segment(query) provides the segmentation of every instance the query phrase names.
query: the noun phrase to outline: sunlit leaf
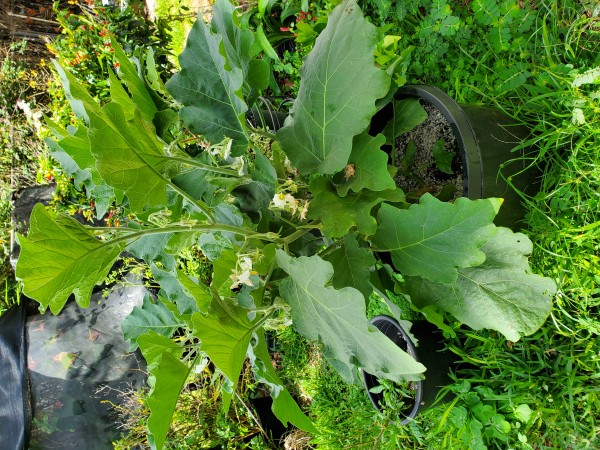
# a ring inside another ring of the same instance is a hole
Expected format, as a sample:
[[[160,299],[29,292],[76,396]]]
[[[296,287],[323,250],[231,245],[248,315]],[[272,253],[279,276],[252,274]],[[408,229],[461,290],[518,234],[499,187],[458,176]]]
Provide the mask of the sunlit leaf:
[[[149,373],[148,383],[151,387],[146,400],[150,413],[147,424],[149,434],[148,441],[152,448],[158,450],[163,448],[180,393],[189,373],[189,367],[180,361],[184,349],[176,345],[173,341],[166,337],[150,331],[138,338],[138,344],[146,360]]]
[[[89,306],[91,295],[95,285],[102,282],[124,248],[124,243],[114,243],[97,239],[92,232],[70,217],[55,213],[38,204],[33,209],[30,219],[30,230],[27,237],[18,235],[21,252],[16,269],[16,275],[23,283],[23,294],[36,300],[45,308],[49,306],[52,312],[56,314],[61,310],[70,295],[74,294],[78,304],[83,307]]]
[[[201,19],[196,21],[188,37],[186,48],[179,58],[181,68],[181,72],[173,76],[166,84],[168,92],[184,106],[180,111],[180,117],[193,133],[205,135],[211,142],[217,143],[222,141],[226,136],[233,139],[232,154],[237,157],[244,151],[248,143],[245,121],[245,114],[247,107],[240,94],[243,83],[243,71],[237,67],[226,70],[227,59],[219,52],[222,38],[211,33],[209,28]]]

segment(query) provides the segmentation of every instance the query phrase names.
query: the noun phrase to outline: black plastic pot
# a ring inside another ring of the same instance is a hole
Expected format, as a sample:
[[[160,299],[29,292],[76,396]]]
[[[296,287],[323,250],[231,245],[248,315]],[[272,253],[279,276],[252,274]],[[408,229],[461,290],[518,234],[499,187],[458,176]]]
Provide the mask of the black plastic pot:
[[[426,101],[439,110],[449,123],[455,135],[459,148],[459,154],[464,169],[463,178],[463,196],[472,199],[499,197],[505,201],[494,223],[516,229],[525,212],[521,198],[517,193],[504,179],[510,179],[513,186],[529,195],[534,195],[539,189],[539,175],[536,170],[531,169],[525,170],[528,165],[526,150],[522,149],[513,153],[514,148],[523,142],[529,136],[529,130],[512,118],[493,108],[470,105],[460,105],[440,89],[425,85],[408,85],[399,89],[395,96],[396,100],[413,97]],[[392,104],[379,111],[372,121],[371,135],[381,131],[392,117]],[[507,161],[511,162],[502,168]]]
[[[452,383],[449,373],[449,369],[458,359],[453,353],[444,349],[443,334],[437,327],[426,321],[415,321],[410,331],[418,341],[418,348],[412,341],[410,337],[396,320],[388,316],[383,315],[372,318],[370,322],[399,347],[427,367],[424,380],[416,382],[416,386],[413,404],[399,423],[405,425],[418,414],[430,406],[437,400],[441,402],[449,401],[450,395],[437,399],[439,393],[442,388]],[[368,395],[373,405],[378,411],[382,410],[380,403],[383,399],[383,393],[374,393],[369,391],[380,384],[378,378],[361,369],[363,381]]]

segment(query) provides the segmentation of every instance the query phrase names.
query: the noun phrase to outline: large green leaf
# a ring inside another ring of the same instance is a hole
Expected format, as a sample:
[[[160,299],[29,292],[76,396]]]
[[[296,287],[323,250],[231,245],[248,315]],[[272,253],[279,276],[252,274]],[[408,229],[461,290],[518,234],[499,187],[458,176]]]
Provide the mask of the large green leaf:
[[[289,422],[295,426],[308,432],[315,433],[316,429],[314,425],[311,421],[303,412],[283,384],[272,364],[264,335],[264,333],[260,332],[257,335],[257,341],[255,346],[250,346],[249,358],[254,374],[258,381],[268,386],[273,401],[272,410],[276,417],[285,425]]]
[[[352,234],[347,234],[343,240],[343,244],[339,248],[323,257],[324,260],[330,262],[335,269],[332,281],[333,288],[340,289],[347,286],[353,287],[358,290],[368,299],[373,290],[370,281],[370,269],[375,263],[375,259],[371,253],[366,249],[360,247],[356,237]]]
[[[413,302],[421,308],[431,305],[436,305],[454,315],[457,319],[475,329],[488,328],[496,330],[512,341],[516,341],[523,335],[531,334],[541,326],[551,312],[551,300],[556,291],[556,284],[550,279],[531,273],[527,259],[532,250],[532,243],[525,235],[513,232],[506,228],[499,228],[497,234],[489,240],[482,250],[487,258],[481,266],[459,269],[457,282],[452,285],[435,283],[419,278],[406,277],[406,284]]]
[[[180,112],[180,117],[193,133],[205,135],[212,143],[219,143],[226,137],[233,139],[232,154],[237,157],[246,149],[248,142],[245,121],[246,104],[240,96],[243,80],[242,70],[237,67],[226,70],[227,61],[220,51],[222,38],[211,33],[209,28],[200,17],[196,22],[190,32],[185,50],[179,57],[181,72],[173,76],[166,84],[168,92],[177,100],[184,105]]]
[[[445,203],[428,194],[420,198],[420,203],[413,205],[407,210],[402,210],[386,204],[380,208],[378,216],[379,227],[372,241],[377,251],[390,251],[394,265],[404,276],[420,276],[434,282],[450,284],[456,281],[459,268],[478,266],[484,262],[486,256],[480,249],[496,232],[497,228],[493,224],[493,220],[501,204],[499,199],[470,200],[466,198],[458,198],[455,203]]]
[[[394,189],[397,185],[388,170],[388,154],[380,149],[385,142],[385,137],[380,134],[375,137],[370,136],[368,133],[362,133],[354,138],[352,151],[348,163],[350,172],[342,175],[343,179],[342,183],[338,184],[337,191],[340,196],[346,196],[349,190],[356,192],[366,189],[373,191],[381,191]]]
[[[328,285],[333,275],[333,266],[317,256],[293,258],[278,249],[276,258],[278,264],[289,276],[282,281],[280,288],[280,296],[290,304],[293,323],[298,332],[310,339],[317,339],[324,343],[328,355],[335,360],[335,364],[343,374],[353,373],[357,365],[377,377],[398,381],[420,379],[425,367],[395,345],[391,340],[368,324],[364,297],[358,290],[348,287],[338,290]]]
[[[333,174],[345,168],[351,152],[353,137],[366,129],[376,109],[375,101],[387,93],[390,82],[389,75],[374,66],[375,27],[366,21],[354,0],[346,0],[335,8],[329,16],[327,26],[317,39],[301,70],[301,86],[285,126],[276,133],[280,144],[292,163],[303,175],[312,173]]]
[[[106,119],[98,123],[91,122],[92,127],[89,132],[92,153],[96,159],[96,166],[103,179],[110,185],[126,193],[133,211],[140,212],[147,206],[163,205],[167,203],[168,164],[164,157],[163,145],[157,140],[155,128],[152,124],[144,121],[139,110],[135,109],[135,114],[132,120],[126,121],[122,107],[116,103],[108,103],[103,109]]]
[[[214,300],[208,314],[196,313],[192,315],[193,334],[202,340],[202,349],[216,366],[225,374],[230,381],[236,383],[244,362],[254,328],[248,319],[246,310],[224,299]]]
[[[178,327],[182,325],[162,302],[158,301],[152,301],[150,295],[146,294],[141,307],[136,306],[128,316],[122,322],[122,329],[124,338],[130,342],[129,351],[133,351],[138,347],[137,340],[139,336],[151,330],[156,333],[170,338]]]
[[[315,197],[310,203],[307,216],[310,219],[323,221],[322,231],[325,236],[333,238],[341,237],[354,228],[360,233],[367,235],[373,235],[377,229],[377,223],[371,212],[374,206],[384,201],[401,202],[405,200],[403,192],[397,188],[390,190],[376,192],[365,190],[356,193],[350,192],[344,197],[339,196],[334,186],[326,178],[322,177],[313,180],[309,186]]]
[[[123,243],[114,243],[97,239],[92,233],[73,218],[55,213],[38,204],[33,209],[30,219],[30,229],[28,237],[18,236],[21,252],[16,268],[16,275],[23,283],[23,294],[36,300],[45,308],[49,306],[52,312],[56,314],[61,310],[70,295],[74,294],[78,304],[83,307],[89,306],[91,294],[95,285],[102,282],[119,256],[124,247]]]
[[[117,203],[122,200],[122,194],[114,191],[112,187],[106,184],[95,167],[95,158],[93,157],[86,127],[82,126],[77,128],[69,127],[68,131],[63,129],[47,117],[45,121],[57,139],[46,138],[45,141],[49,151],[58,162],[65,173],[73,178],[76,188],[81,189],[84,185],[87,194],[95,203],[96,214],[98,218],[103,217],[110,206],[116,199]]]
[[[150,331],[138,338],[138,344],[148,364],[150,390],[146,399],[150,412],[147,424],[149,434],[148,439],[149,443],[153,449],[159,450],[163,448],[180,392],[189,374],[189,367],[180,361],[184,350],[166,337]]]
[[[132,209],[137,212],[142,211],[145,206],[164,205],[166,201],[166,192],[168,181],[167,173],[169,166],[165,159],[163,145],[156,136],[156,131],[153,124],[144,120],[141,111],[135,107],[133,117],[127,120],[126,111],[130,110],[131,105],[124,100],[124,105],[114,102],[109,103],[102,108],[89,95],[83,86],[70,74],[56,64],[66,94],[75,113],[86,121],[89,128],[88,133],[91,153],[96,161],[95,165],[98,172],[104,181],[114,188],[124,192],[128,197]],[[113,83],[119,83],[114,78]]]

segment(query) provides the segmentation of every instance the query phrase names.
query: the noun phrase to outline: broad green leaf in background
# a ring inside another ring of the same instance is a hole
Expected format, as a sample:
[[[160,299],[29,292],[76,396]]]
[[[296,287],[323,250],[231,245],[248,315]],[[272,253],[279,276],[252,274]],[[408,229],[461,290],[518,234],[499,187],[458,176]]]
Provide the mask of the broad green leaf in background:
[[[370,269],[375,263],[375,257],[366,249],[360,247],[355,235],[351,234],[346,234],[343,239],[343,243],[339,248],[323,257],[324,260],[332,264],[335,269],[332,280],[333,288],[340,289],[347,286],[353,287],[359,290],[367,300],[373,291],[373,288],[370,282]]]
[[[97,239],[92,232],[72,218],[65,215],[59,215],[38,204],[33,209],[30,219],[30,229],[28,237],[18,236],[21,252],[16,268],[16,277],[23,282],[23,294],[36,300],[45,308],[49,306],[53,314],[58,314],[71,294],[74,294],[78,304],[83,307],[89,306],[91,294],[95,285],[102,282],[124,248],[124,243],[114,243]]]
[[[260,153],[255,153],[254,166],[251,175],[252,181],[236,188],[232,191],[232,195],[237,198],[240,210],[248,214],[257,213],[263,214],[268,211],[269,205],[275,193],[277,174],[269,159]]]
[[[165,266],[169,270],[173,270],[176,264],[175,257],[165,251],[166,248],[169,241],[172,237],[174,233],[163,233],[159,234],[149,234],[140,237],[128,245],[126,250],[134,256],[145,261],[148,265],[154,262],[159,262]]]
[[[352,149],[352,138],[367,128],[376,109],[375,101],[387,93],[391,77],[374,65],[375,27],[366,21],[354,0],[346,0],[335,8],[329,16],[328,24],[317,39],[314,47],[301,68],[301,82],[298,95],[283,128],[278,131],[277,137],[283,149],[294,166],[303,174],[318,172],[322,174],[331,174],[341,171],[346,165]]]
[[[248,73],[248,67],[250,60],[250,49],[254,40],[254,35],[250,30],[246,29],[242,30],[239,26],[239,21],[237,17],[233,6],[229,0],[217,0],[213,8],[213,14],[211,24],[211,29],[222,38],[222,44],[226,57],[227,69],[237,68],[241,70],[245,81]]]
[[[46,117],[46,122],[58,140],[48,138],[44,140],[52,157],[58,161],[62,169],[67,175],[71,176],[77,189],[85,187],[87,195],[95,202],[96,217],[102,218],[114,201],[121,202],[123,194],[105,183],[95,167],[95,159],[92,155],[87,130],[83,125],[77,128],[70,127],[69,131],[63,130],[56,124]]]
[[[272,410],[276,417],[285,425],[289,422],[295,426],[308,432],[315,433],[316,429],[314,425],[311,421],[303,412],[283,384],[272,364],[268,349],[263,332],[259,331],[257,335],[257,340],[256,345],[250,347],[249,358],[255,377],[261,382],[268,386],[273,401]]]
[[[197,313],[192,314],[192,322],[194,335],[202,341],[202,349],[216,366],[225,374],[230,381],[236,383],[244,362],[254,329],[248,318],[246,310],[225,299],[214,299],[207,314]]]
[[[161,289],[158,294],[166,300],[177,306],[177,313],[181,316],[190,315],[194,312],[198,311],[197,301],[193,293],[184,287],[180,277],[187,277],[176,268],[176,273],[162,270],[153,264],[151,267],[152,275],[160,285]]]
[[[226,70],[226,58],[220,53],[221,37],[212,34],[207,26],[200,17],[195,23],[188,37],[186,48],[179,58],[182,71],[173,76],[166,84],[168,92],[184,106],[180,111],[180,117],[193,133],[205,135],[212,143],[221,142],[227,136],[233,140],[232,149],[232,156],[240,156],[247,147],[248,141],[245,122],[245,113],[248,107],[240,96],[243,83],[243,71],[236,67]]]
[[[485,254],[479,249],[498,231],[493,222],[502,201],[497,199],[470,200],[466,198],[458,198],[455,203],[445,203],[426,193],[420,200],[419,204],[412,205],[408,210],[402,210],[387,204],[381,206],[378,216],[379,228],[371,240],[377,251],[391,252],[392,260],[397,270],[405,276],[420,276],[434,282],[450,284],[456,282],[459,268],[478,266],[484,262]]]
[[[388,170],[388,154],[380,149],[385,142],[385,137],[380,134],[374,137],[365,132],[354,137],[352,151],[348,161],[350,173],[341,174],[344,181],[337,186],[337,191],[340,196],[345,196],[349,191],[358,192],[364,189],[375,191],[393,190],[397,185]]]
[[[353,373],[358,365],[375,376],[399,382],[405,380],[417,380],[422,378],[421,373],[425,371],[425,367],[395,345],[391,340],[368,324],[364,297],[358,290],[348,287],[338,290],[328,285],[333,275],[333,266],[317,256],[293,258],[279,249],[276,256],[279,267],[290,275],[281,282],[280,295],[291,307],[291,313],[295,329],[309,339],[319,339],[325,346],[327,352],[341,368],[340,373]]]
[[[457,282],[450,286],[418,278],[406,277],[406,284],[412,300],[419,309],[433,304],[450,313],[463,323],[475,329],[487,328],[496,330],[512,341],[516,341],[523,335],[529,335],[539,328],[550,314],[552,297],[556,292],[556,284],[550,279],[531,273],[527,258],[533,247],[531,241],[522,233],[514,233],[506,228],[499,228],[497,234],[488,241],[481,249],[485,254],[486,260],[481,266],[459,269]]]
[[[341,237],[355,227],[360,234],[373,235],[377,229],[377,223],[375,219],[370,213],[374,206],[384,201],[401,202],[405,200],[403,192],[397,188],[390,190],[375,192],[364,189],[358,193],[349,192],[344,198],[339,196],[334,186],[326,178],[322,177],[312,181],[309,188],[315,196],[309,206],[307,217],[314,220],[319,220],[323,222],[322,232],[326,237],[335,238]]]
[[[68,131],[64,129],[50,119],[46,117],[46,123],[58,140],[47,138],[45,140],[52,154],[60,158],[59,152],[65,152],[76,165],[78,169],[88,171],[94,183],[101,183],[102,179],[95,168],[95,160],[91,152],[87,130],[83,125],[75,129],[71,126]],[[68,167],[68,161],[64,169],[72,173],[77,169]]]
[[[420,104],[419,99],[413,98],[408,98],[393,102],[393,117],[383,130],[383,134],[385,135],[387,144],[394,145],[396,138],[402,134],[409,132],[428,118],[427,113]]]
[[[146,399],[150,412],[147,424],[149,434],[148,439],[152,449],[159,450],[163,448],[180,392],[189,374],[190,368],[180,361],[184,349],[176,345],[173,341],[166,337],[150,331],[138,338],[138,344],[147,362],[149,375],[148,382],[150,390]]]
[[[161,301],[152,301],[150,295],[146,294],[141,307],[137,306],[133,308],[132,312],[124,319],[121,326],[123,332],[124,338],[130,342],[129,351],[133,351],[138,347],[137,338],[143,334],[151,330],[156,333],[170,338],[178,327],[182,325],[164,305]]]

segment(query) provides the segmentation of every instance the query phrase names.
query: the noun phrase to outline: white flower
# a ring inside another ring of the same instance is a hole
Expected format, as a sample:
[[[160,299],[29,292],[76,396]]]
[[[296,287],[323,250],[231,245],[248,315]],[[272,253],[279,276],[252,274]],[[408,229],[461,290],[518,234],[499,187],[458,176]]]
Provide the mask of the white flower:
[[[284,162],[284,167],[287,172],[294,175],[297,173],[296,169],[292,167],[291,162],[288,158],[287,155]]]
[[[223,159],[228,159],[231,154],[231,149],[233,141],[227,137],[225,140],[217,144],[211,146],[208,150],[211,155],[220,157]]]
[[[243,176],[245,173],[245,162],[243,156],[238,157],[234,158],[232,165],[231,163],[231,168],[238,171],[238,176]]]
[[[250,277],[258,273],[252,270],[252,265],[253,263],[251,258],[244,256],[238,262],[236,269],[234,269],[232,275],[230,275],[230,278],[233,282],[230,289],[234,289],[243,285],[253,287],[254,285]]]
[[[290,194],[279,193],[274,196],[272,202],[274,207],[280,209],[288,211],[295,213],[298,207],[298,200],[296,199]]]
[[[305,201],[303,204],[302,208],[300,209],[299,214],[301,220],[305,220],[308,211],[309,201]]]

